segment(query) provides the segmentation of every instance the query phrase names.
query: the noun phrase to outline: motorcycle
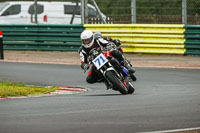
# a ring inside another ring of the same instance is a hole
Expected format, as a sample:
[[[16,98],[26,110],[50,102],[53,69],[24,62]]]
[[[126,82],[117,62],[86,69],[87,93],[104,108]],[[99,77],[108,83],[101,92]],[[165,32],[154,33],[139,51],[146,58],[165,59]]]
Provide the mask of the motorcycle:
[[[118,91],[122,94],[124,95],[128,94],[132,94],[135,90],[133,84],[130,82],[132,81],[127,69],[119,64],[119,63],[114,57],[108,56],[106,55],[109,55],[105,53],[108,53],[110,49],[103,50],[94,48],[90,51],[88,59],[89,61],[88,66],[89,66],[93,65],[96,69],[97,74],[105,84],[106,86],[110,86],[111,89]],[[85,72],[88,70],[84,70]]]

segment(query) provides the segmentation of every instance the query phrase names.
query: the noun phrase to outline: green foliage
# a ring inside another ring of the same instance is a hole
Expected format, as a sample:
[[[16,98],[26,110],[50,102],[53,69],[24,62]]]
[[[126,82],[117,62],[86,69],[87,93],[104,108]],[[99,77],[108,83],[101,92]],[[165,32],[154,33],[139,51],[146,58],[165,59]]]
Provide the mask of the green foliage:
[[[124,1],[120,0],[96,0],[96,2],[99,7],[104,14],[108,16],[126,16],[126,15],[130,16],[131,12],[131,0],[122,0]]]
[[[137,11],[137,15],[145,15],[143,16],[150,15],[181,15],[182,11],[182,0],[136,0]],[[103,13],[108,16],[130,16],[131,14],[131,1],[133,0],[95,0],[97,4]],[[188,10],[188,14],[191,15],[200,14],[200,0],[187,0]],[[40,1],[53,1],[68,2],[66,1],[75,2],[80,2],[80,0],[37,0]],[[0,0],[0,2],[8,1],[10,0]],[[33,0],[20,0],[23,1],[35,1]],[[92,3],[91,0],[88,0],[89,3]],[[21,1],[19,0],[11,0],[14,1]]]
[[[200,0],[188,0],[187,4],[188,8],[188,9],[187,12],[188,10],[188,15],[198,15],[196,14],[200,15]]]
[[[165,0],[161,1],[159,0],[155,0],[147,2],[146,0],[142,0],[137,2],[137,13],[141,15],[180,15],[182,11],[182,1],[180,0],[170,1],[170,2]]]
[[[136,0],[137,14],[138,15],[144,16],[151,15],[181,15],[182,13],[182,0]],[[102,12],[107,15],[112,16],[116,16],[116,15],[120,16],[124,16],[131,15],[131,0],[96,0],[97,3]],[[187,0],[188,10],[188,14],[194,15],[196,14],[200,14],[200,0]]]

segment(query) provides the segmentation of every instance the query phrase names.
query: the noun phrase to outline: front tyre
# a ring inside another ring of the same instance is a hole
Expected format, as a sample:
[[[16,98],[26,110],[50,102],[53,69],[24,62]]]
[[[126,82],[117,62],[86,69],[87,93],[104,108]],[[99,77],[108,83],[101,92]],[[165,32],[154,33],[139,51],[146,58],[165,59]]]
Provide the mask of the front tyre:
[[[114,87],[116,87],[119,92],[124,95],[128,94],[128,90],[127,89],[121,81],[117,78],[116,74],[112,71],[107,71],[105,74],[105,78],[106,76],[107,80],[109,80]]]

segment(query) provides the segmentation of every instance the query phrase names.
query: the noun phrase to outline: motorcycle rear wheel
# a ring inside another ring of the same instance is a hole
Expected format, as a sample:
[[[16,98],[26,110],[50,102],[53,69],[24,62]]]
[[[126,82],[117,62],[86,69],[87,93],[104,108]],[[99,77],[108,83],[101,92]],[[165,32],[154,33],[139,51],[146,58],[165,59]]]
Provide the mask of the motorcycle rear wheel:
[[[128,94],[128,90],[127,89],[121,81],[117,78],[116,74],[112,71],[107,71],[105,74],[106,78],[110,81],[113,86],[117,88],[120,93],[124,95]]]

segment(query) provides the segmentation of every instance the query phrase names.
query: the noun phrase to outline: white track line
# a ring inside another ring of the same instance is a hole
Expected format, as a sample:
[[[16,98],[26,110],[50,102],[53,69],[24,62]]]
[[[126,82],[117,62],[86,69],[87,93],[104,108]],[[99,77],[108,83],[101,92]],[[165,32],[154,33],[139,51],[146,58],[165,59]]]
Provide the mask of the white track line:
[[[196,127],[194,128],[190,128],[180,129],[168,130],[158,131],[144,132],[139,132],[142,133],[167,133],[178,132],[191,131],[196,130],[200,130],[200,127]]]

